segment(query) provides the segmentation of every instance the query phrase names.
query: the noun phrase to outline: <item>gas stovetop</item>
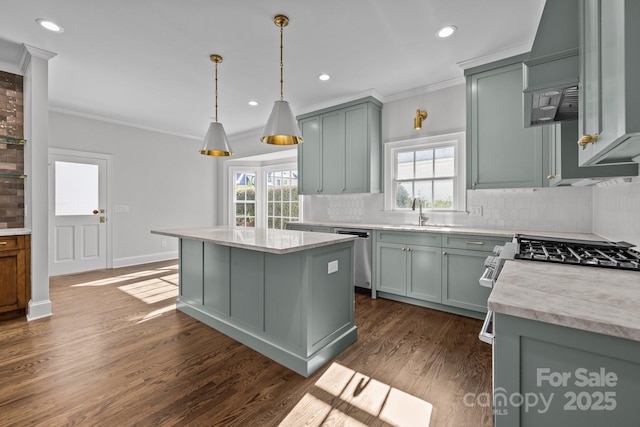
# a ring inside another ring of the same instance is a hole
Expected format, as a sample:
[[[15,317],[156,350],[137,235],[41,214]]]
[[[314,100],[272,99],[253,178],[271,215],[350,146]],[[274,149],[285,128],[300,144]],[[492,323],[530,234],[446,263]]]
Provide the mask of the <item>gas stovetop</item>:
[[[631,249],[634,245],[624,242],[593,241],[585,240],[563,239],[517,234],[518,251],[515,255],[515,259],[562,263],[572,265],[579,265],[612,268],[617,269],[640,271],[640,252]]]

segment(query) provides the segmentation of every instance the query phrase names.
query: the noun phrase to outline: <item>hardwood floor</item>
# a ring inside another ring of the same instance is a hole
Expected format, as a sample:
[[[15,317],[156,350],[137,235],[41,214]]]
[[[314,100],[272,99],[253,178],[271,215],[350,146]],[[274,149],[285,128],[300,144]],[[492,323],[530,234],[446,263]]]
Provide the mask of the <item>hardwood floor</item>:
[[[175,309],[178,278],[176,261],[50,278],[54,316],[31,322],[21,319],[0,322],[0,426],[47,425],[129,426],[185,425],[208,426],[349,425],[492,426],[491,407],[464,404],[465,393],[489,393],[491,388],[491,348],[477,339],[481,321],[396,302],[356,294],[356,318],[359,340],[307,380]],[[476,402],[470,394],[466,402]]]

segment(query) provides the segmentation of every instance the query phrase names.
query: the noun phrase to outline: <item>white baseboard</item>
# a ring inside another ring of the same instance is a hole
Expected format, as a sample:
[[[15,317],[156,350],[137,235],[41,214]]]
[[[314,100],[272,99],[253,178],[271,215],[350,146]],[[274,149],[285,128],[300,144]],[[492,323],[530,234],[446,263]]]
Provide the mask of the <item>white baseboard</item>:
[[[37,302],[30,300],[28,304],[28,309],[27,320],[30,321],[48,317],[52,316],[52,305],[50,300],[38,301]]]
[[[113,268],[124,267],[129,266],[169,260],[178,259],[178,251],[168,252],[162,253],[145,255],[130,257],[114,259],[113,262]]]

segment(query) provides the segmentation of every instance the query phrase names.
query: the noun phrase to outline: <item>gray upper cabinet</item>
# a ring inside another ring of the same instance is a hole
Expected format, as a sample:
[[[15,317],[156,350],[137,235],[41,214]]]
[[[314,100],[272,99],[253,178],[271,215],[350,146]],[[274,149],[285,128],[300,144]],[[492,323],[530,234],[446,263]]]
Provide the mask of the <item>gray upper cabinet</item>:
[[[318,194],[373,193],[381,191],[381,112],[382,104],[373,97],[363,99],[297,117],[304,140],[298,147],[299,194]]]
[[[526,57],[522,55],[491,64],[466,70],[467,86],[467,188],[478,189],[525,187],[539,187],[546,185],[543,174],[547,160],[546,152],[549,130],[545,127],[537,127],[525,128],[523,124],[522,101],[523,81],[522,60]]]
[[[552,130],[550,137],[549,162],[549,171],[547,177],[550,186],[569,185],[590,178],[605,178],[623,176],[635,176],[638,172],[638,165],[634,163],[630,164],[599,166],[578,167],[578,161],[579,147],[576,143],[578,136],[578,123],[575,119],[571,121],[564,121],[555,125],[550,125]]]
[[[580,166],[611,163],[627,163],[640,160],[640,78],[640,56],[637,51],[640,40],[640,2],[636,0],[583,0],[580,6],[580,49],[581,53],[580,74],[581,101],[579,105],[580,135],[588,135],[583,141],[586,145],[579,150],[579,162]]]

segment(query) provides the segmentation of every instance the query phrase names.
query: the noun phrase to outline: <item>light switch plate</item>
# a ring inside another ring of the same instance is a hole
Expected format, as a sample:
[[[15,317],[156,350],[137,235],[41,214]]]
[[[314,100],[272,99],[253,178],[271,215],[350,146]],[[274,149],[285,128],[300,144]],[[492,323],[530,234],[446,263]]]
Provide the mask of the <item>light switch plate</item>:
[[[482,216],[483,214],[483,212],[482,205],[476,205],[474,206],[470,206],[470,211],[469,211],[471,216]]]
[[[335,260],[328,263],[328,274],[330,274],[334,273],[338,271],[338,260]]]

